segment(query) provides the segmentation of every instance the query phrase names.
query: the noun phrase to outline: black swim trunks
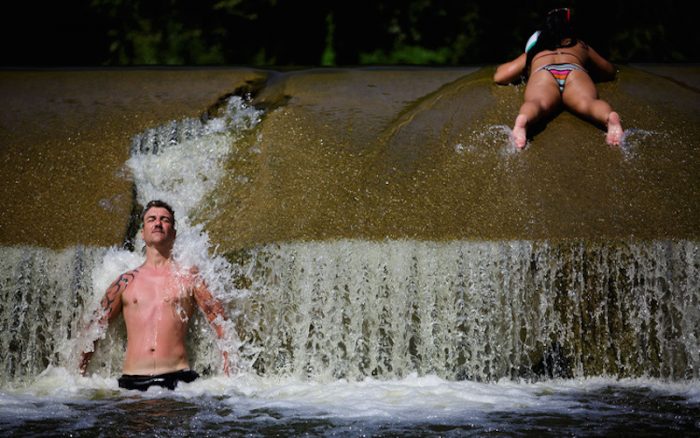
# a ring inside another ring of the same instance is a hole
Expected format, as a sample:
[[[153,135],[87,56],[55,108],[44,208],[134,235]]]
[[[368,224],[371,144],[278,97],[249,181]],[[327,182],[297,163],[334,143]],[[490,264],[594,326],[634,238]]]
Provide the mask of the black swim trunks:
[[[193,370],[186,369],[179,371],[157,375],[122,375],[118,380],[119,387],[126,389],[134,389],[142,391],[146,391],[151,386],[158,386],[174,390],[180,380],[188,384],[200,376]]]

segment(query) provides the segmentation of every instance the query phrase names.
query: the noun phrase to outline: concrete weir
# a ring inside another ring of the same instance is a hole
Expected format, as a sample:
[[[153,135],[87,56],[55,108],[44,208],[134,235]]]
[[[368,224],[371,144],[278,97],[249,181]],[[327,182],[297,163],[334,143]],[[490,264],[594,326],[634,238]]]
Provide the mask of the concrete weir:
[[[0,114],[2,212],[0,216],[0,244],[29,244],[60,249],[75,244],[105,245],[120,244],[126,236],[134,198],[133,183],[124,168],[135,138],[185,119],[207,120],[226,96],[237,92],[265,111],[257,129],[237,144],[226,165],[227,173],[197,213],[197,220],[205,221],[212,237],[228,251],[276,241],[343,238],[448,240],[459,239],[697,238],[699,233],[700,187],[698,68],[690,66],[623,66],[617,80],[599,85],[600,94],[621,114],[627,138],[620,149],[605,145],[603,130],[564,111],[535,130],[526,151],[515,152],[507,135],[522,98],[522,86],[497,86],[490,81],[491,68],[436,69],[317,69],[287,72],[241,69],[1,71],[0,92],[4,106]]]
[[[700,105],[697,66],[622,66],[617,80],[599,85],[599,94],[621,114],[625,135],[620,148],[606,145],[603,129],[564,111],[533,128],[527,149],[518,152],[510,141],[510,128],[522,100],[523,86],[496,86],[492,81],[493,68],[370,68],[276,71],[244,68],[0,71],[0,197],[0,341],[6,382],[29,381],[52,364],[72,369],[78,351],[93,340],[81,330],[107,285],[121,272],[141,264],[135,211],[149,199],[160,198],[172,203],[179,223],[174,257],[180,263],[198,266],[214,293],[224,301],[237,331],[228,344],[240,368],[263,375],[292,375],[315,379],[401,378],[415,373],[455,380],[528,379],[601,375],[698,379],[700,328]],[[101,344],[91,365],[109,375],[117,374],[123,351],[123,329],[116,327]],[[191,335],[192,366],[215,371],[219,360],[211,339],[201,334],[201,317]]]

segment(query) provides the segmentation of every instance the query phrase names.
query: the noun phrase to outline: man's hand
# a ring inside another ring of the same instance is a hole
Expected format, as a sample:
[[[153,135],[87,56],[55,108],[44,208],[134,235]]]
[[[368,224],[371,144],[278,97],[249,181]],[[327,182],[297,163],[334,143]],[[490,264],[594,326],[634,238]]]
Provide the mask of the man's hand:
[[[86,353],[82,353],[81,358],[79,365],[79,371],[81,376],[85,376],[87,368],[87,367],[92,356],[93,352],[84,352]]]
[[[223,360],[224,358],[223,366],[223,370],[224,374],[228,377],[230,377],[230,367],[228,353],[229,352],[225,351],[223,353]]]

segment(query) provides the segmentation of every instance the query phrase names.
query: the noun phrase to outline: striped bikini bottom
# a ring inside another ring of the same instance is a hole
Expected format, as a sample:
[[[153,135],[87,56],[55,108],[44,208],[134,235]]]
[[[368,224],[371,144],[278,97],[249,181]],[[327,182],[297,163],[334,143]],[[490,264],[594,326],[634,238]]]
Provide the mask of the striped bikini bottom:
[[[571,63],[563,63],[561,64],[549,64],[539,67],[535,72],[535,73],[543,69],[548,71],[553,76],[557,83],[559,87],[560,93],[563,93],[566,80],[571,71],[578,70],[586,72],[584,68],[577,64]]]

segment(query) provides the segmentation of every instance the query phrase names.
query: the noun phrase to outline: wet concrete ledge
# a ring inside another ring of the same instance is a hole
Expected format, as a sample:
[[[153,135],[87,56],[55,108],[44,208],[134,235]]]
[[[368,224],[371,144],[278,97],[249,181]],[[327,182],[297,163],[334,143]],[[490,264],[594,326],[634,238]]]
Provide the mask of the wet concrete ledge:
[[[308,131],[296,138],[284,134],[297,120],[308,120],[308,129],[331,123],[342,150],[329,157],[328,168],[313,175],[301,175],[295,170],[308,154],[285,154],[279,162],[290,165],[275,175],[292,178],[287,186],[296,193],[266,189],[247,200],[258,204],[250,217],[225,211],[220,225],[212,224],[212,235],[230,249],[278,240],[350,238],[413,238],[424,239],[590,237],[699,238],[700,202],[698,65],[622,65],[619,80],[601,85],[601,94],[623,114],[623,123],[640,131],[654,132],[653,144],[637,145],[643,156],[631,165],[617,152],[606,149],[596,128],[565,112],[557,117],[533,140],[533,146],[519,162],[505,162],[496,156],[470,155],[470,147],[486,140],[476,135],[492,125],[510,125],[522,97],[522,88],[493,86],[488,80],[492,67],[453,69],[322,69],[282,72],[242,68],[0,70],[0,201],[0,245],[34,245],[59,249],[78,244],[105,246],[123,243],[133,202],[132,183],[122,170],[134,135],[172,120],[202,116],[223,97],[250,83],[276,77],[260,95],[256,103],[284,102],[275,93],[294,93],[295,100],[268,120],[261,129],[276,146],[309,144]],[[320,192],[346,197],[353,190],[367,194],[363,204],[338,205],[320,197],[317,206],[298,196],[311,176]],[[376,133],[384,149],[372,156],[359,150]],[[336,167],[359,172],[368,187],[349,187],[353,175],[331,171]],[[382,99],[377,106],[369,95],[357,95],[356,82]],[[341,175],[334,192],[327,186],[327,175]],[[235,238],[225,235],[233,220],[240,231]],[[363,107],[342,108],[343,101],[363,101]],[[279,199],[288,199],[286,210],[279,210]],[[391,181],[390,187],[372,183]],[[468,167],[481,160],[480,168]],[[384,107],[390,94],[394,101]],[[473,185],[487,180],[483,188]]]
[[[175,68],[130,68],[126,69],[73,69],[11,70],[0,71],[0,100],[3,104],[0,116],[0,198],[4,207],[0,210],[0,245],[24,244],[60,248],[76,244],[101,245],[121,244],[125,236],[133,201],[132,184],[121,169],[128,156],[132,137],[140,132],[175,119],[200,116],[222,96],[250,81],[265,75],[263,71],[246,68]]]

